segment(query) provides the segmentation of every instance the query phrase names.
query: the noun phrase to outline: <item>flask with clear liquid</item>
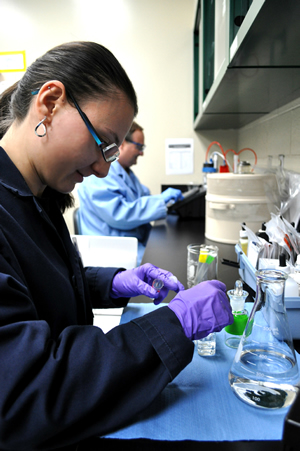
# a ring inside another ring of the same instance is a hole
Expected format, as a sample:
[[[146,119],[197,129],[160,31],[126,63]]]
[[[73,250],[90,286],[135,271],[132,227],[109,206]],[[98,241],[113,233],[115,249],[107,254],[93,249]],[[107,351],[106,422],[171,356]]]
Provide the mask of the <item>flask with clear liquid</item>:
[[[284,302],[284,291],[287,274],[277,270],[264,269],[256,272],[256,299],[242,337],[229,373],[229,383],[235,395],[247,404],[260,408],[272,409],[287,408],[292,404],[299,390],[299,371]]]

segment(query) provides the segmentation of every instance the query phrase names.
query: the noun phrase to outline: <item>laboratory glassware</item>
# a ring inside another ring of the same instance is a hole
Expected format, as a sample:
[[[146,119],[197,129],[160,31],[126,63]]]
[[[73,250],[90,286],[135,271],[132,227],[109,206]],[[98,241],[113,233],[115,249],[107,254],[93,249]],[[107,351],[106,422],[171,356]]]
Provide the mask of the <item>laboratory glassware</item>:
[[[162,291],[161,290],[164,286],[164,285],[163,281],[157,278],[158,279],[154,279],[152,284],[152,288],[153,288],[158,292]]]
[[[217,279],[218,273],[218,247],[204,244],[198,245],[193,249],[196,253],[196,260],[193,254],[193,269],[191,272],[191,259],[188,255],[188,281],[189,279],[189,275],[193,274],[193,278],[190,282],[193,286],[204,281]],[[206,337],[195,341],[195,346],[196,344],[198,354],[202,356],[213,356],[216,352],[216,333],[213,332]]]
[[[299,371],[295,353],[284,301],[284,289],[287,276],[283,271],[266,269],[256,271],[256,299],[242,337],[229,373],[229,381],[231,388],[237,397],[246,403],[259,408],[273,409],[286,408],[292,404],[299,390]]]
[[[217,333],[213,332],[204,338],[200,339],[195,342],[197,349],[198,354],[201,356],[211,356],[215,355],[216,351],[216,334]]]
[[[200,244],[189,244],[187,247],[187,287],[190,288],[194,286],[194,281],[197,269],[199,257],[200,248]]]
[[[237,169],[237,173],[240,174],[247,174],[251,173],[251,164],[249,162],[245,161],[240,161],[238,164]]]
[[[235,288],[226,292],[230,300],[230,304],[232,309],[234,320],[232,324],[225,327],[225,344],[229,347],[234,348],[238,348],[239,344],[247,323],[248,319],[248,311],[244,308],[246,299],[248,295],[247,291],[243,290],[243,284],[241,280],[237,280],[235,283]]]
[[[164,286],[164,284],[162,280],[157,278],[153,280],[152,284],[152,288],[154,288],[157,292],[158,294]],[[155,301],[155,298],[151,298],[151,300]],[[173,278],[174,276],[177,281],[177,279],[174,275]]]
[[[195,285],[204,281],[209,280],[217,279],[218,275],[218,248],[217,246],[202,244],[200,247],[196,273],[195,276],[194,285]]]

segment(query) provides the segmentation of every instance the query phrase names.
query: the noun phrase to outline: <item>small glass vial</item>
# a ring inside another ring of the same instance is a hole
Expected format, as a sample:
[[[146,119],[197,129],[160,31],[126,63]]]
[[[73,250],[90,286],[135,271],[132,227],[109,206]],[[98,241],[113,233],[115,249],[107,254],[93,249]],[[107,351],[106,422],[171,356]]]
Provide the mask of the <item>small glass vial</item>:
[[[216,333],[214,332],[203,338],[195,341],[195,343],[197,347],[197,351],[200,356],[211,356],[215,355],[216,351]]]
[[[241,281],[237,280],[235,284],[235,288],[227,292],[230,300],[230,304],[232,309],[234,320],[232,324],[225,327],[225,342],[228,347],[236,349],[239,344],[248,320],[248,312],[244,307],[245,301],[248,295],[248,292],[243,290],[243,285]]]
[[[245,161],[240,161],[238,164],[238,174],[250,174],[251,172],[251,164],[249,162]]]

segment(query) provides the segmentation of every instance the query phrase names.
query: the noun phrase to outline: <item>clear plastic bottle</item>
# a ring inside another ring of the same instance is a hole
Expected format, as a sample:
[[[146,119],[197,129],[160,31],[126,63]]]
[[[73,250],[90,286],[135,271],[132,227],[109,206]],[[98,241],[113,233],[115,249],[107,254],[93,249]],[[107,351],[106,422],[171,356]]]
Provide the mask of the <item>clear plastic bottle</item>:
[[[207,187],[207,174],[210,173],[215,173],[216,171],[216,169],[214,167],[213,161],[211,157],[208,163],[207,160],[203,165],[203,170],[202,168],[203,176],[203,183],[204,187]]]
[[[293,403],[299,390],[299,371],[284,301],[284,288],[287,275],[281,271],[268,269],[256,271],[256,299],[229,373],[229,381],[231,388],[237,397],[246,403],[259,408],[274,409],[287,408]]]
[[[297,254],[296,264],[295,262],[294,271],[296,273],[300,273],[300,254],[298,256]]]
[[[197,351],[200,356],[211,356],[215,355],[216,351],[216,333],[214,332],[209,334],[207,337],[198,340],[197,339],[195,343],[197,347]]]
[[[262,223],[261,230],[260,228],[256,234],[258,237],[262,238],[266,241],[269,242],[269,237],[266,232],[266,224],[264,223]]]
[[[291,268],[286,263],[286,255],[282,252],[279,256],[279,265],[277,269],[282,271],[285,272],[288,276],[286,280],[284,292],[285,297],[298,297],[299,295],[299,287],[297,282],[288,275],[291,273]]]
[[[235,288],[227,292],[230,302],[234,319],[234,323],[225,327],[225,344],[229,347],[234,348],[238,348],[239,344],[248,320],[248,311],[244,307],[248,292],[243,290],[243,283],[239,279],[235,283]]]
[[[239,243],[243,252],[247,255],[248,245],[248,237],[247,232],[243,226],[247,224],[243,223],[242,227],[239,233]]]

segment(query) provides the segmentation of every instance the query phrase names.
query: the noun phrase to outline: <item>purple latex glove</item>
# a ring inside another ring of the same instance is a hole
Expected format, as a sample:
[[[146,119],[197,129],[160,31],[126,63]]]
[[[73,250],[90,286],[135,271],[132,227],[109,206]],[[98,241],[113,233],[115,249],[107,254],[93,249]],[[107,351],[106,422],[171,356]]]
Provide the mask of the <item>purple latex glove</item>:
[[[217,332],[221,330],[227,325],[233,323],[233,316],[231,310],[230,304],[226,295],[226,286],[222,282],[215,280],[209,280],[201,283],[192,288],[178,294],[170,302],[168,306],[177,316],[184,330],[186,336],[192,340],[195,340],[203,338],[213,331]]]
[[[175,202],[184,198],[182,194],[181,190],[172,188],[168,188],[160,194],[166,204],[170,201],[172,200]]]
[[[164,300],[170,289],[178,293],[180,290],[184,290],[184,287],[173,274],[165,270],[159,268],[149,263],[148,263],[133,269],[124,271],[123,271],[116,274],[112,283],[111,295],[113,298],[124,297],[133,297],[141,295],[144,295],[154,299],[154,304],[158,304]],[[158,292],[152,287],[153,279],[159,279],[163,281],[164,287]]]

